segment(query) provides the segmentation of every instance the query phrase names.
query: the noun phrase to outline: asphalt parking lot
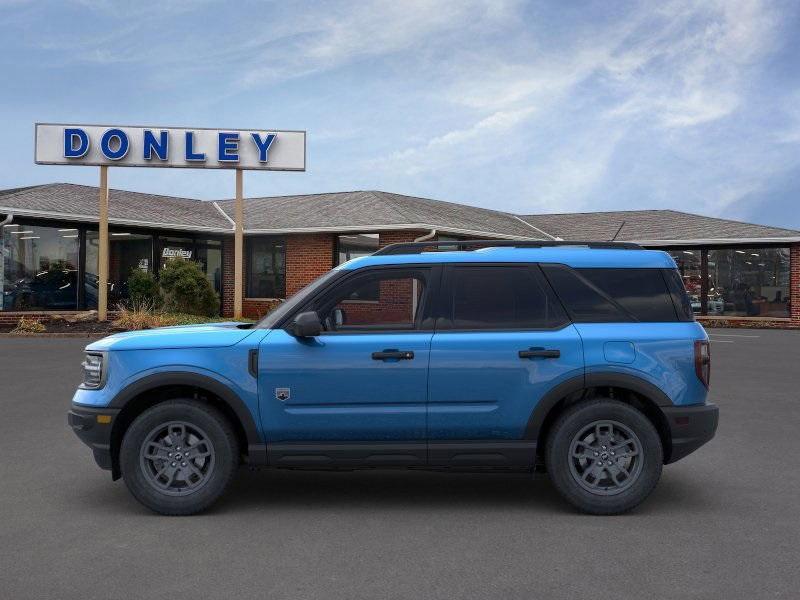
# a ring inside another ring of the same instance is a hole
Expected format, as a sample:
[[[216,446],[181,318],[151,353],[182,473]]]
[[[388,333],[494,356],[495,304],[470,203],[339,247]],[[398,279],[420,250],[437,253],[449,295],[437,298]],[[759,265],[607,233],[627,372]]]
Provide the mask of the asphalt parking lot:
[[[207,514],[185,518],[158,517],[137,504],[124,487],[94,465],[90,453],[66,426],[65,413],[78,377],[84,339],[0,339],[0,598],[294,598],[365,598],[486,599],[603,597],[608,598],[798,598],[800,586],[800,331],[713,330],[712,397],[721,406],[721,422],[716,439],[683,461],[667,467],[655,494],[633,513],[613,518],[578,515],[559,499],[546,478],[534,480],[518,475],[480,475],[382,471],[339,473],[242,471],[226,498]]]

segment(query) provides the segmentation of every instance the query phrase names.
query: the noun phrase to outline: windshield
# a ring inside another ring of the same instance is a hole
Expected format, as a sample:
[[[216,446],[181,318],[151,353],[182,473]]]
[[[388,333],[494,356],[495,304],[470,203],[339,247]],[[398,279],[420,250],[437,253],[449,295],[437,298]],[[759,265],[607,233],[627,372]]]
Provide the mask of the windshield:
[[[318,290],[324,286],[340,272],[334,269],[324,274],[313,281],[290,298],[276,307],[258,322],[254,327],[264,329],[269,329],[282,320],[286,316],[304,303]]]

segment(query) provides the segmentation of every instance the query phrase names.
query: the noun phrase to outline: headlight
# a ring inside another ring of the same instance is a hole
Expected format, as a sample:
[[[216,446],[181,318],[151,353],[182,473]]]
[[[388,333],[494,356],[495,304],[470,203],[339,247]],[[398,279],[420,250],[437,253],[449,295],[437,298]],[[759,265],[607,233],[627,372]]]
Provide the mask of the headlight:
[[[105,384],[105,356],[101,353],[86,353],[84,361],[82,364],[83,370],[83,381],[81,387],[89,389],[99,389]]]

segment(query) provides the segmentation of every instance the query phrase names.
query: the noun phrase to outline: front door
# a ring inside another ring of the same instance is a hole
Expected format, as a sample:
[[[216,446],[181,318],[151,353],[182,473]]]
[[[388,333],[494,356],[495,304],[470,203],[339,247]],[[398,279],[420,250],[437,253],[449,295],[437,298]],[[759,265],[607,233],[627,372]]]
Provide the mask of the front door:
[[[565,380],[583,375],[584,364],[581,339],[536,265],[451,265],[446,268],[442,289],[442,310],[432,342],[430,367],[428,431],[431,463],[455,466],[529,466],[534,457],[535,441],[524,439],[527,423],[537,403],[548,391]]]
[[[293,337],[287,330],[274,330],[262,341],[259,353],[259,393],[262,421],[273,465],[338,465],[356,461],[380,464],[424,464],[426,460],[425,441],[428,364],[432,331],[426,324],[433,270],[383,267],[352,274],[299,310],[315,310],[320,317],[324,331],[319,337],[305,339]]]

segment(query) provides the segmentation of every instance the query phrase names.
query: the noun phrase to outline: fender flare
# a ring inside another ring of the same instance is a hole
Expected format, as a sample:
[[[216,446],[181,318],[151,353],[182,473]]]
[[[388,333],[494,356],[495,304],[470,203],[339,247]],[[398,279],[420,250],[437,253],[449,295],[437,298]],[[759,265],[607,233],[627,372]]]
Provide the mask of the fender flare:
[[[242,399],[226,385],[211,377],[193,372],[167,371],[148,375],[134,382],[123,389],[112,399],[108,407],[122,409],[133,398],[150,390],[166,386],[188,386],[202,388],[212,393],[221,399],[234,413],[239,421],[245,433],[248,452],[248,460],[250,464],[266,464],[266,446],[259,432],[251,411]]]
[[[530,415],[525,431],[525,439],[537,440],[545,419],[552,409],[560,400],[569,395],[582,390],[597,387],[616,387],[628,389],[648,399],[658,406],[673,406],[673,402],[663,391],[653,384],[638,376],[616,372],[593,372],[567,379],[553,388],[543,396]]]

